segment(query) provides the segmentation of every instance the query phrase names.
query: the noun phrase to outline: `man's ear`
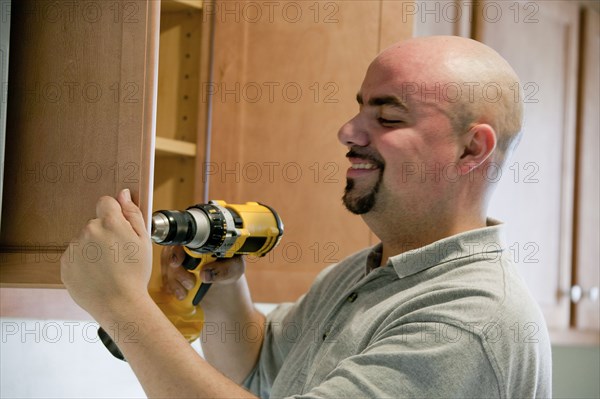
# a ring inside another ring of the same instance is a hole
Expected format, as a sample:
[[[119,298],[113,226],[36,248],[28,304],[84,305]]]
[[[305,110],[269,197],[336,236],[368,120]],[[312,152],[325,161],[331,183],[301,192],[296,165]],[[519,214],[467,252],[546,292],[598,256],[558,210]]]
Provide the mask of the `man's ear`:
[[[463,152],[457,163],[458,169],[461,175],[467,174],[474,169],[480,166],[492,154],[496,147],[497,140],[495,131],[489,124],[477,124],[470,129],[462,138],[463,148]]]

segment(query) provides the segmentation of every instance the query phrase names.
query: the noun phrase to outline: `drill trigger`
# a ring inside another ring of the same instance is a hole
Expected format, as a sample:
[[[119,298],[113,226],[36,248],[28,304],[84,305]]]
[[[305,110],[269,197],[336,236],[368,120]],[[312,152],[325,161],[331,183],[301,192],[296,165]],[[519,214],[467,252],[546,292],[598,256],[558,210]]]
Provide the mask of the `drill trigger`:
[[[197,258],[190,256],[186,251],[185,256],[185,257],[181,265],[187,270],[195,270],[201,262],[201,258]]]

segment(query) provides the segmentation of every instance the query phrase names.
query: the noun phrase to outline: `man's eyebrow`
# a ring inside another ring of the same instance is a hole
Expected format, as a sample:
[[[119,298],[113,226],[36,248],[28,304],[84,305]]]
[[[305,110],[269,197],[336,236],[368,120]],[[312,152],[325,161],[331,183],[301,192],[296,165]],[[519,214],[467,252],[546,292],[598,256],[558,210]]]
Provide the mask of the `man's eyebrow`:
[[[392,96],[382,96],[378,97],[374,97],[368,100],[368,105],[373,106],[380,106],[387,105],[395,107],[400,108],[405,111],[409,110],[408,109],[405,103],[401,101],[398,97]],[[364,104],[362,96],[359,92],[356,96],[357,103],[361,105]]]

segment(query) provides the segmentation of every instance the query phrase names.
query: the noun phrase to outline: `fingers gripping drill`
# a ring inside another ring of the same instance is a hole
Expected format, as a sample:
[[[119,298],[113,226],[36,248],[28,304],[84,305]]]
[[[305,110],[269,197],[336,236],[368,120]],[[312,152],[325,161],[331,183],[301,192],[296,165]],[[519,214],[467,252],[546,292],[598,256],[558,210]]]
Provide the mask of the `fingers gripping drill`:
[[[204,320],[204,316],[199,303],[210,287],[210,283],[202,283],[199,274],[205,265],[219,258],[230,258],[237,255],[246,255],[263,256],[277,246],[283,233],[283,224],[277,213],[269,206],[255,202],[248,202],[244,204],[228,204],[223,201],[211,201],[207,204],[194,205],[183,211],[164,210],[155,212],[152,217],[151,239],[159,245],[183,245],[186,255],[181,265],[196,276],[196,285],[182,302],[167,294],[162,288],[162,278],[152,278],[149,287],[150,295],[169,319],[191,343],[200,336]],[[100,327],[99,335],[103,343],[115,357],[124,360],[123,355],[108,334]]]

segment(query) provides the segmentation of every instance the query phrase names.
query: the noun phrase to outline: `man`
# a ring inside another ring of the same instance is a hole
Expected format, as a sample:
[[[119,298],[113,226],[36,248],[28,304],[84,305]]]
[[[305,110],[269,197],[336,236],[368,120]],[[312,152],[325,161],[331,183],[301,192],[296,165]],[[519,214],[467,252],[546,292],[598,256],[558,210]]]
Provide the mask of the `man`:
[[[121,265],[108,258],[91,265],[76,256],[62,256],[62,278],[73,298],[105,327],[134,322],[138,326],[137,343],[118,343],[149,396],[166,397],[309,397],[549,397],[551,393],[551,356],[546,326],[540,312],[517,274],[502,239],[502,225],[485,217],[493,185],[486,177],[486,168],[503,163],[518,139],[522,117],[521,104],[510,89],[518,79],[511,67],[493,50],[475,41],[456,37],[428,37],[400,42],[385,50],[371,63],[357,97],[360,112],[340,129],[338,137],[347,148],[350,165],[343,202],[350,211],[360,215],[382,243],[358,253],[323,271],[305,296],[294,304],[282,304],[266,318],[253,307],[243,275],[244,261],[236,259],[205,267],[202,280],[216,283],[203,301],[206,321],[222,326],[266,325],[261,339],[220,341],[220,337],[204,337],[203,348],[208,363],[200,359],[153,303],[145,290],[150,274],[150,244],[140,212],[124,191],[115,200],[105,196],[97,202],[97,219],[90,221],[77,240],[86,242],[92,240],[107,248],[115,242],[138,242],[142,259],[138,265]],[[169,289],[180,297],[190,285],[190,275],[178,267],[182,257],[180,249],[164,251],[162,263],[168,267]],[[484,88],[497,90],[492,102]],[[238,386],[243,383],[252,393]]]

